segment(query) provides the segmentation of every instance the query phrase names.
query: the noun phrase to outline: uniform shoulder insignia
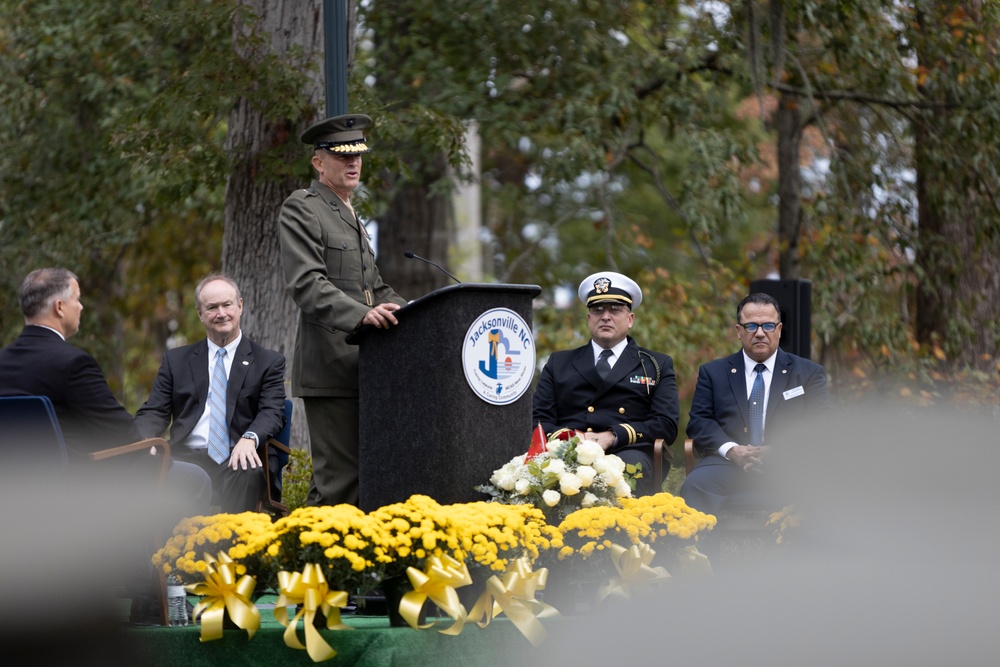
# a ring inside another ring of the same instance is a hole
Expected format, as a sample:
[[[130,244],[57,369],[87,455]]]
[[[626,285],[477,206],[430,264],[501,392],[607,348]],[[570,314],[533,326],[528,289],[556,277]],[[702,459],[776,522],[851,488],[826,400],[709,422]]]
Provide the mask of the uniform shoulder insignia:
[[[318,192],[314,188],[310,187],[309,188],[305,188],[304,191],[307,195],[312,196],[318,196]]]

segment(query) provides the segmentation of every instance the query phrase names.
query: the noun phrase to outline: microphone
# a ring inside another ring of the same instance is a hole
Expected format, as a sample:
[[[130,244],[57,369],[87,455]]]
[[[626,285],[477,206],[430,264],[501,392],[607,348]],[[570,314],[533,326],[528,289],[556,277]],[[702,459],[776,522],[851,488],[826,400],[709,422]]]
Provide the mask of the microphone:
[[[426,263],[436,268],[460,284],[463,281],[461,281],[445,269],[437,264],[427,259],[417,255],[411,251],[405,251],[404,253],[405,257],[412,259],[416,259]]]

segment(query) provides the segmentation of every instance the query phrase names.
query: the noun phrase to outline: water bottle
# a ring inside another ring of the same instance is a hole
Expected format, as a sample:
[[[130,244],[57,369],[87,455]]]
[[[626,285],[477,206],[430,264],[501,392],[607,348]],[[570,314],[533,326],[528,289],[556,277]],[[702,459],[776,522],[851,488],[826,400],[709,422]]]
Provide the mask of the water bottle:
[[[168,611],[168,624],[171,626],[185,626],[189,624],[186,606],[187,598],[185,589],[177,574],[172,573],[167,576],[166,592]]]

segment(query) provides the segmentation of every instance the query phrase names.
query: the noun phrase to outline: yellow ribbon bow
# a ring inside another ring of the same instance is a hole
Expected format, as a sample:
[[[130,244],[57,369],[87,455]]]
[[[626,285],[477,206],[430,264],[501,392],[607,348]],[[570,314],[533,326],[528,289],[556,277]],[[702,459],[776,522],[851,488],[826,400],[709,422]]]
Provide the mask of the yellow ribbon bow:
[[[494,616],[504,612],[515,626],[534,646],[538,646],[548,634],[538,619],[557,615],[558,611],[553,607],[535,599],[536,590],[544,590],[548,572],[547,568],[542,568],[536,572],[532,572],[530,559],[523,557],[511,563],[502,580],[494,575],[486,581],[486,588],[477,601],[469,615],[481,628],[485,628]]]
[[[644,542],[627,549],[613,543],[609,548],[612,561],[618,573],[618,577],[613,577],[609,583],[600,587],[598,591],[598,601],[602,601],[609,596],[613,595],[627,599],[631,597],[631,590],[636,586],[669,579],[670,575],[663,566],[654,568],[649,566],[656,552]]]
[[[348,603],[348,592],[330,590],[319,564],[307,564],[301,573],[282,571],[278,572],[279,596],[274,608],[274,615],[277,621],[286,627],[283,637],[286,645],[296,649],[306,649],[311,659],[315,662],[325,661],[334,657],[336,653],[333,649],[322,637],[314,624],[315,615],[320,612],[325,616],[327,629],[336,630],[353,629],[341,622],[340,609]],[[297,623],[300,618],[304,618],[305,646],[300,641],[297,634]],[[287,607],[290,603],[298,605],[297,611],[291,622],[287,618]]]
[[[260,625],[260,612],[250,599],[257,581],[251,576],[245,575],[236,581],[236,565],[225,552],[219,552],[217,560],[208,554],[204,554],[207,565],[204,582],[189,585],[184,588],[189,592],[203,598],[193,609],[193,620],[201,620],[200,642],[204,642],[223,638],[223,621],[227,610],[230,617],[239,628],[246,630],[251,640]]]
[[[460,602],[455,588],[471,584],[472,580],[465,563],[446,555],[428,557],[423,571],[413,567],[407,568],[407,573],[414,590],[404,594],[399,605],[400,616],[414,629],[426,629],[436,623],[420,625],[419,620],[420,610],[428,598],[455,621],[450,627],[439,632],[449,635],[458,635],[463,629],[467,615],[464,607]]]
[[[676,560],[676,568],[674,573],[678,578],[693,579],[698,579],[712,576],[712,568],[710,563],[708,557],[700,552],[695,545],[689,545],[681,552]]]

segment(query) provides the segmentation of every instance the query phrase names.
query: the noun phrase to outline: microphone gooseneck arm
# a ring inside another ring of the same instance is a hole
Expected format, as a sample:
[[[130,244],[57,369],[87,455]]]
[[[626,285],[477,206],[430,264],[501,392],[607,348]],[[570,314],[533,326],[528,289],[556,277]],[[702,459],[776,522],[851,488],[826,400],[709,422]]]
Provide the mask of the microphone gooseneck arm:
[[[461,281],[456,277],[445,269],[437,264],[410,251],[405,251],[404,253],[405,257],[412,259],[416,259],[426,263],[436,268],[451,278],[457,283],[461,284]]]

